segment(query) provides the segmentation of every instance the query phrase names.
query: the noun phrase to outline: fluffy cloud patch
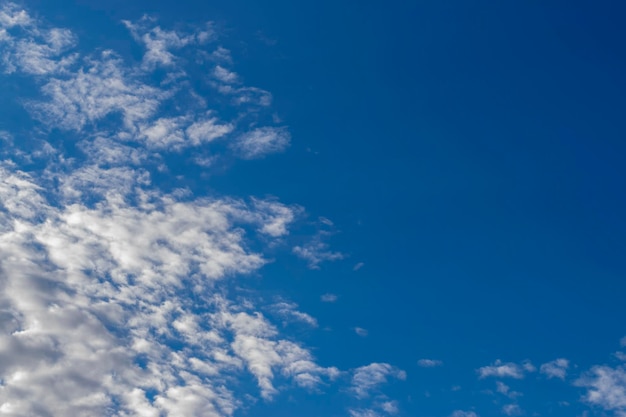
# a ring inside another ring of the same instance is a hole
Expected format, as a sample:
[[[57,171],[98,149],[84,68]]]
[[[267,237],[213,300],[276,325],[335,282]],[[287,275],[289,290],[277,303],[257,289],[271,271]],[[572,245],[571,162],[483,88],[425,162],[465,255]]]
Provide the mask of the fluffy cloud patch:
[[[565,379],[569,365],[569,360],[562,358],[560,358],[555,360],[541,365],[540,370],[541,373],[546,375],[549,379],[553,378],[557,378],[562,380]]]
[[[290,140],[290,134],[285,128],[263,127],[244,134],[239,137],[234,144],[233,147],[240,157],[244,159],[257,159],[262,158],[270,154],[282,152],[289,146]]]
[[[51,126],[69,130],[80,131],[88,124],[92,124],[113,113],[122,115],[126,128],[133,129],[138,122],[146,120],[155,114],[158,107],[167,94],[154,87],[145,84],[131,76],[124,67],[122,61],[110,51],[105,51],[99,59],[87,61],[88,66],[80,70],[67,79],[50,79],[41,90],[50,100],[34,103],[31,107],[35,114],[42,122]]]
[[[496,360],[492,365],[479,368],[477,372],[481,379],[489,377],[509,378],[520,379],[524,378],[525,374],[528,372],[533,372],[537,369],[529,362],[525,362],[521,364],[511,363],[504,363],[500,360]]]
[[[613,368],[606,366],[595,366],[591,370],[576,381],[576,385],[588,389],[583,399],[590,404],[600,407],[604,410],[614,412],[618,415],[626,415],[626,367],[622,366]]]

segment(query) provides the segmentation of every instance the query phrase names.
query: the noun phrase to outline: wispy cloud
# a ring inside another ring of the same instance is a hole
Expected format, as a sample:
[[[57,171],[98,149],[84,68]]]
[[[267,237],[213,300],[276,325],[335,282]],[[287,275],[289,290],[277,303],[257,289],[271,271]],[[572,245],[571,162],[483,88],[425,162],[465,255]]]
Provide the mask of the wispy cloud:
[[[452,417],[478,417],[478,415],[473,411],[456,410],[449,416]]]
[[[282,152],[290,145],[290,134],[285,128],[263,127],[244,134],[237,138],[233,144],[233,148],[242,159],[258,159],[274,153]]]
[[[325,293],[327,294],[323,294],[320,298],[322,302],[329,303],[333,303],[337,301],[338,300],[338,296],[334,294],[330,293]]]
[[[31,17],[28,12],[13,3],[5,3],[0,9],[0,50],[5,73],[20,72],[33,75],[45,75],[55,73],[64,72],[76,61],[76,54],[67,53],[77,43],[76,38],[71,31],[61,28],[48,28],[42,23]],[[15,29],[20,29],[19,33],[13,33]]]
[[[295,303],[282,301],[275,304],[271,306],[271,309],[277,313],[281,318],[287,322],[290,321],[295,321],[305,323],[313,327],[318,327],[318,323],[316,319],[308,314],[298,310],[298,305]]]
[[[373,392],[377,391],[380,386],[388,382],[388,378],[394,378],[402,380],[406,379],[406,374],[404,371],[386,363],[371,363],[373,364],[357,368],[354,372],[352,379],[352,390],[357,398],[365,398],[370,396]]]
[[[145,15],[140,21],[136,22],[126,20],[122,21],[132,34],[136,40],[144,45],[146,49],[143,59],[143,65],[145,69],[152,69],[158,66],[170,66],[175,65],[177,58],[171,51],[179,49],[192,44],[202,44],[214,38],[214,33],[211,22],[208,22],[204,29],[195,31],[192,33],[185,33],[169,30],[163,30],[159,26],[155,26],[155,20]]]
[[[302,245],[298,245],[293,248],[293,253],[297,256],[307,261],[310,269],[320,269],[320,264],[324,262],[340,260],[345,258],[344,254],[340,252],[330,250],[330,246],[323,239],[330,235],[330,233],[324,231],[320,231],[308,242]]]
[[[511,390],[509,386],[506,384],[500,381],[496,381],[496,391],[501,394],[509,398],[514,399],[523,395],[522,393],[515,391]]]
[[[369,333],[368,330],[360,327],[355,327],[354,329],[355,333],[359,336],[364,337],[368,336]]]

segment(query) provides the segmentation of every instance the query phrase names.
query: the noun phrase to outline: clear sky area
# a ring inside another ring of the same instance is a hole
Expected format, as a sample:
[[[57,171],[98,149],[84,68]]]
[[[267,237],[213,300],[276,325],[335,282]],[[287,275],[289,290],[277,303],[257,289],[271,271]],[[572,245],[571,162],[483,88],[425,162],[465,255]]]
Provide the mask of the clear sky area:
[[[24,0],[0,5],[0,416],[25,417],[474,417],[513,416],[626,417],[626,53],[626,3],[603,1],[300,1]]]

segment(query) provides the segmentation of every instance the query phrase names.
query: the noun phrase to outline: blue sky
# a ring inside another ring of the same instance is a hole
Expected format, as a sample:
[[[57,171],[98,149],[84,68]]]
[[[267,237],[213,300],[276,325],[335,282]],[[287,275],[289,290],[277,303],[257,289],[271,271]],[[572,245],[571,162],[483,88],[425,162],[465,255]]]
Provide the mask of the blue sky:
[[[624,7],[614,2],[527,2],[516,5],[491,2],[269,2],[59,1],[33,1],[0,4],[0,151],[0,315],[0,414],[10,416],[250,416],[353,417],[626,416],[625,242],[625,152]]]

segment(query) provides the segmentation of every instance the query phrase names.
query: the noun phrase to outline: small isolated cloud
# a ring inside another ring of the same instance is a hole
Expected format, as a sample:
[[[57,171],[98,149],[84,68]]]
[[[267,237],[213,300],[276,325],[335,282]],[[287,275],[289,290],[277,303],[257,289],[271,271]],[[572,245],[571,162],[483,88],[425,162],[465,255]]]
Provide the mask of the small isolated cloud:
[[[542,364],[540,368],[540,372],[548,377],[548,379],[557,378],[564,380],[569,366],[569,361],[563,358],[559,358],[555,360],[547,363]]]
[[[425,359],[421,359],[417,362],[420,367],[429,368],[438,367],[443,365],[443,362],[440,360],[431,359],[427,359],[423,358]]]
[[[368,330],[365,329],[360,327],[355,327],[354,330],[356,334],[362,337],[364,337],[368,336]]]
[[[473,411],[466,411],[460,410],[456,410],[449,416],[452,417],[478,417],[478,415]]]
[[[337,301],[338,297],[336,294],[328,293],[324,294],[320,297],[320,298],[322,302],[329,303],[333,303]]]
[[[510,416],[518,416],[522,414],[524,414],[518,404],[507,404],[502,407],[502,411],[505,415]]]
[[[624,336],[620,341],[620,346],[622,347],[626,347],[626,336]]]
[[[509,378],[520,379],[524,378],[526,372],[535,372],[535,367],[529,362],[525,362],[521,364],[511,363],[504,363],[500,360],[496,360],[492,365],[479,368],[477,371],[480,379],[490,377]]]
[[[576,381],[574,385],[587,388],[587,391],[583,398],[588,403],[602,408],[606,411],[614,412],[619,416],[626,415],[626,366],[619,366],[614,368],[606,366],[595,366],[591,370]]]
[[[353,268],[353,271],[357,271],[361,269],[365,264],[362,262],[358,262],[360,263],[355,264]]]
[[[368,398],[372,392],[378,390],[379,387],[387,382],[389,378],[395,378],[401,380],[406,380],[406,373],[402,370],[395,367],[387,363],[372,363],[372,364],[358,368],[354,371],[351,388],[357,398]]]
[[[290,135],[286,128],[266,127],[262,127],[246,133],[237,138],[232,146],[236,153],[243,159],[249,160],[262,158],[270,154],[282,152],[289,146],[290,140]]]

